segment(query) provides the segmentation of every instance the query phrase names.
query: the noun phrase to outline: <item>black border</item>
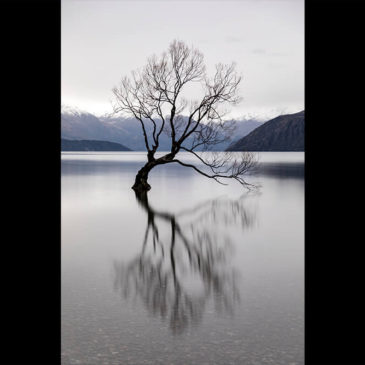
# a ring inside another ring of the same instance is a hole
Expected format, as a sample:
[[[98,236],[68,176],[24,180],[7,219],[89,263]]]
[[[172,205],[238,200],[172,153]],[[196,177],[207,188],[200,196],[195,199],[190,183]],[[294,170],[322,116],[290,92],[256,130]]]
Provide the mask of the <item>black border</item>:
[[[4,230],[1,246],[1,329],[2,335],[0,358],[0,364],[60,364],[60,177],[60,57],[61,13],[59,0],[1,1],[0,5],[2,80],[2,161],[3,202],[8,201],[2,206],[3,214],[2,218]]]
[[[350,0],[306,0],[305,24],[306,84],[305,92],[306,124],[305,137],[306,141],[305,156],[306,161],[305,178],[305,271],[305,343],[306,365],[328,364],[365,364],[363,345],[364,314],[365,302],[362,298],[364,275],[364,265],[361,253],[362,237],[360,230],[362,213],[356,212],[355,207],[361,208],[360,199],[363,187],[361,173],[361,163],[355,159],[360,156],[364,137],[360,131],[358,122],[362,119],[363,92],[361,90],[364,84],[364,58],[359,53],[363,46],[364,30],[363,25],[364,11],[363,2]],[[356,85],[362,86],[357,90]]]

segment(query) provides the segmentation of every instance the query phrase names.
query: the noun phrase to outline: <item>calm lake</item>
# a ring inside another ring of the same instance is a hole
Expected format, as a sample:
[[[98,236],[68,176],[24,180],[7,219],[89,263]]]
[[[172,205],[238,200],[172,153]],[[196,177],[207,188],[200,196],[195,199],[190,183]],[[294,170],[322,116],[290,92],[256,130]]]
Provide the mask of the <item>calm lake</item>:
[[[157,167],[150,175],[149,182],[152,187],[147,201],[138,201],[131,187],[137,170],[145,163],[146,154],[142,152],[64,152],[61,157],[62,300],[61,335],[63,365],[82,364],[187,364],[304,365],[304,152],[267,152],[258,154],[260,166],[246,181],[261,184],[259,191],[247,192],[238,182],[230,181],[228,186],[222,186],[188,168],[173,164]],[[184,154],[185,160],[192,159]]]

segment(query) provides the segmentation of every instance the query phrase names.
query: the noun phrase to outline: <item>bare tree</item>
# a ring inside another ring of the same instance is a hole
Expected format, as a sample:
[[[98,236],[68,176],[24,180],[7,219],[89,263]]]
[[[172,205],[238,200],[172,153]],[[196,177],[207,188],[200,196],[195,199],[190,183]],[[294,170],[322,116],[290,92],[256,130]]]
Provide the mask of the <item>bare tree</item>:
[[[208,151],[215,145],[229,138],[232,131],[232,124],[222,120],[226,113],[222,107],[239,103],[238,88],[241,78],[236,72],[234,62],[230,65],[217,64],[212,79],[207,76],[202,53],[193,47],[188,47],[184,42],[175,40],[170,45],[167,52],[163,53],[160,57],[152,56],[143,69],[132,72],[131,77],[123,77],[118,87],[113,88],[114,100],[113,108],[114,112],[134,117],[140,123],[147,152],[147,163],[138,171],[132,188],[138,192],[147,191],[151,188],[147,181],[149,173],[156,166],[168,163],[176,163],[193,169],[197,172],[222,184],[222,179],[234,179],[246,187],[252,186],[243,179],[243,175],[255,165],[255,159],[253,153],[245,152],[238,154],[226,153],[222,154],[212,153],[198,153],[197,149]],[[203,96],[198,100],[188,100],[182,95],[188,84],[199,83],[203,90]],[[159,140],[162,132],[167,133],[171,138],[171,150],[163,156],[157,158],[155,155],[159,148]],[[200,168],[195,164],[187,163],[175,158],[180,151],[190,152],[194,156],[199,164],[203,164],[205,168]],[[147,128],[148,122],[152,128]]]

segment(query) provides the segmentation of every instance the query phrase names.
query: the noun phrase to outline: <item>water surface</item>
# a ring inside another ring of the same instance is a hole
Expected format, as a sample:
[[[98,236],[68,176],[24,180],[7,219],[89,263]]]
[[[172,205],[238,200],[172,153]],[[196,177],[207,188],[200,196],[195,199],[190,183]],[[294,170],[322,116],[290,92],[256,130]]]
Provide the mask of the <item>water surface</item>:
[[[223,186],[179,165],[164,165],[153,170],[150,177],[151,190],[147,199],[137,199],[131,187],[137,170],[144,164],[145,154],[139,152],[95,153],[62,153],[62,355],[62,364],[280,364],[304,364],[304,153],[259,153],[260,167],[247,181],[261,184],[258,192],[247,192],[236,181]]]

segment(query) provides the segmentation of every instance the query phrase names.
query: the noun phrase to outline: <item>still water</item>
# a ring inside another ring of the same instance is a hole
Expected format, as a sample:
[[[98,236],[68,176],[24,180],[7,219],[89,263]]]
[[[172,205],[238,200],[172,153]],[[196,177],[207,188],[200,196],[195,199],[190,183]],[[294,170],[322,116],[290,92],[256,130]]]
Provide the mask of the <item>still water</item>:
[[[248,192],[234,180],[225,187],[187,168],[174,164],[157,167],[148,178],[152,187],[147,200],[138,200],[131,188],[137,170],[145,163],[145,153],[137,152],[98,153],[81,152],[77,153],[62,153],[61,187],[62,271],[62,364],[110,364],[200,364],[295,365],[304,364],[304,153],[259,153],[259,169],[247,178],[248,182],[260,184],[260,190]]]

